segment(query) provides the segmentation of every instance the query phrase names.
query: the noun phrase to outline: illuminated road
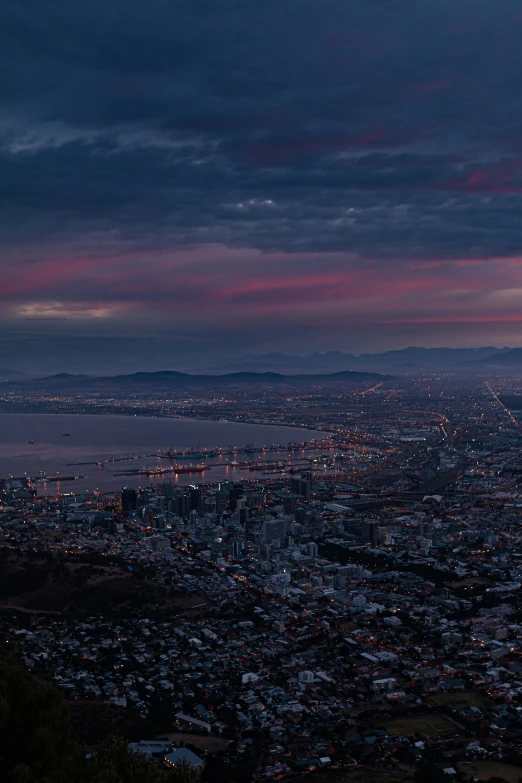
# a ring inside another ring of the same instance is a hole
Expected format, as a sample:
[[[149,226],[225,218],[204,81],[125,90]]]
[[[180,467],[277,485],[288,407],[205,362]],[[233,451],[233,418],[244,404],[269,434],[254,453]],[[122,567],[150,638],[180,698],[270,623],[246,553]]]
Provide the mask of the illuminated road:
[[[381,382],[366,390],[361,392],[361,396],[365,396],[367,394],[374,392],[383,385],[383,382]]]
[[[498,395],[491,387],[489,383],[485,381],[485,386],[492,395],[495,400],[498,404],[505,412],[514,424],[518,427],[519,423],[510,410],[503,404]]]

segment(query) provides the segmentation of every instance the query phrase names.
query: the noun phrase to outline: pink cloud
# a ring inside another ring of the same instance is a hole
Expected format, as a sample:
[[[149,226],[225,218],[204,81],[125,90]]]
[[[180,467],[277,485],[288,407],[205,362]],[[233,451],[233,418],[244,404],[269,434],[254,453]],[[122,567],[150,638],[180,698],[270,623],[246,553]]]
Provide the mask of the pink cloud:
[[[63,313],[66,318],[104,312],[110,318],[124,318],[131,313],[140,318],[160,318],[167,323],[175,323],[179,317],[187,322],[223,323],[229,320],[258,321],[270,317],[274,323],[290,321],[309,325],[326,321],[339,324],[353,322],[400,323],[466,323],[499,321],[496,311],[505,312],[504,292],[522,287],[522,261],[520,257],[492,260],[470,259],[461,261],[421,259],[417,262],[387,262],[357,259],[342,253],[263,253],[257,250],[206,245],[166,251],[148,252],[110,246],[104,253],[100,247],[92,254],[78,248],[67,251],[63,248],[23,267],[25,275],[12,260],[4,275],[0,298],[19,317],[51,317]],[[518,320],[506,315],[506,323]],[[502,296],[495,301],[495,290]]]
[[[479,170],[472,171],[448,180],[437,183],[436,189],[460,191],[475,193],[507,193],[511,192],[516,193],[522,192],[522,161],[510,159]]]

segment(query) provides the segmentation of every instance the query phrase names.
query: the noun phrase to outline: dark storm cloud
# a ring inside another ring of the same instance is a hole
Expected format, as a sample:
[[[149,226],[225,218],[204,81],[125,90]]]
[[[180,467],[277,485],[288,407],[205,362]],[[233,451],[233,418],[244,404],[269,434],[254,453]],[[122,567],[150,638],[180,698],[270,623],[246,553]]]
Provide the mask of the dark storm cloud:
[[[17,247],[28,232],[38,239],[52,239],[94,230],[109,231],[116,229],[121,238],[149,248],[168,248],[173,242],[194,244],[202,241],[240,247],[251,246],[267,250],[302,251],[348,251],[364,256],[402,258],[508,255],[520,249],[519,213],[522,176],[508,168],[508,180],[499,164],[467,164],[456,155],[370,152],[361,158],[322,160],[280,169],[231,166],[217,153],[200,162],[201,147],[187,142],[174,149],[129,144],[125,147],[99,140],[91,142],[69,142],[62,145],[0,154],[0,167],[3,173],[0,196],[3,244]]]
[[[522,93],[518,87],[522,64],[522,11],[517,0],[266,0],[260,4],[236,0],[96,0],[78,4],[63,0],[4,0],[0,7],[0,260],[5,276],[3,298],[31,305],[21,311],[26,318],[74,317],[83,300],[86,316],[108,315],[98,302],[139,305],[163,300],[197,302],[197,292],[208,288],[205,320],[219,311],[219,303],[273,305],[290,298],[303,309],[301,325],[324,322],[308,308],[331,302],[337,291],[357,290],[369,299],[378,290],[374,319],[404,310],[404,317],[418,317],[406,298],[418,285],[443,319],[452,308],[440,298],[444,292],[456,299],[467,286],[466,276],[454,264],[472,261],[477,309],[486,305],[477,293],[496,285],[500,299],[519,288],[517,261],[499,271],[498,260],[522,256]],[[390,304],[376,282],[378,274],[395,300]],[[301,274],[305,284],[297,291],[291,282]],[[183,262],[183,248],[188,249],[190,264]]]
[[[59,0],[40,2],[6,0],[0,11],[3,110],[2,197],[8,232],[16,240],[17,226],[25,234],[28,220],[36,233],[89,230],[89,220],[104,227],[149,235],[156,228],[166,241],[206,241],[284,249],[342,249],[379,256],[428,255],[509,254],[520,247],[518,217],[522,172],[518,137],[522,116],[518,77],[522,58],[517,32],[522,32],[521,13],[516,2],[434,2],[373,2],[294,0],[256,4],[240,2],[137,2],[133,0],[73,4]],[[480,196],[494,196],[494,207]],[[494,220],[483,221],[486,209]]]

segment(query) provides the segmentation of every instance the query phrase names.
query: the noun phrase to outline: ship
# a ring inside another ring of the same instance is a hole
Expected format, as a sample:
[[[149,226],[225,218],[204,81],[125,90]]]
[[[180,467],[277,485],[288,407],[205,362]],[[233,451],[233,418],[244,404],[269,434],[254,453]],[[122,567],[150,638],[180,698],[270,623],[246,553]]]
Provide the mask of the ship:
[[[75,481],[79,478],[81,478],[84,476],[64,476],[56,475],[54,476],[47,476],[40,479],[41,480],[48,483],[52,482]]]
[[[121,471],[113,473],[114,476],[165,476],[169,474],[194,473],[202,473],[211,469],[209,466],[203,465],[181,467],[175,466],[165,468],[156,468],[152,467],[148,468],[144,467],[126,471]]]
[[[174,470],[175,473],[200,473],[212,469],[207,466],[199,465],[200,466],[184,467],[179,467]]]
[[[213,451],[193,452],[175,452],[171,450],[167,452],[167,456],[171,458],[180,459],[194,459],[213,458],[217,457],[217,452]]]
[[[136,471],[136,475],[161,476],[170,473],[180,474],[183,473],[201,473],[211,468],[203,465],[198,465],[196,466],[166,468],[141,468]]]

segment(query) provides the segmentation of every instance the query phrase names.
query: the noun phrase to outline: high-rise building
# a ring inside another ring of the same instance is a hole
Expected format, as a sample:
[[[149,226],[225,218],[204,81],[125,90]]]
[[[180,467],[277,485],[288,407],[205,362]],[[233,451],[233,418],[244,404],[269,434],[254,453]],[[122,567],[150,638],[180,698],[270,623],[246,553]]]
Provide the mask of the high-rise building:
[[[284,513],[289,515],[294,513],[295,511],[297,499],[294,494],[289,494],[284,496],[283,497],[283,503]]]
[[[202,506],[202,492],[201,488],[197,485],[190,485],[190,496],[191,510],[201,511]]]
[[[150,525],[153,523],[154,515],[154,509],[151,505],[146,505],[141,508],[141,518],[145,524]]]
[[[168,508],[170,512],[181,518],[185,518],[189,516],[191,509],[191,496],[189,492],[180,492],[179,489],[177,495],[168,501]]]
[[[378,541],[378,536],[380,528],[380,524],[379,521],[373,520],[364,520],[361,525],[361,535],[363,540],[373,546],[377,545]]]
[[[232,539],[232,557],[236,559],[244,557],[246,549],[246,543],[244,539]]]
[[[244,492],[243,484],[235,484],[229,488],[228,492],[229,496],[230,507],[231,511],[235,511],[237,506],[237,502],[239,498],[241,498]]]
[[[307,508],[303,505],[298,505],[295,510],[295,522],[303,526],[306,522],[307,518]]]
[[[266,500],[265,495],[261,492],[252,492],[247,495],[247,505],[251,508],[263,508],[266,504]]]
[[[263,542],[266,544],[270,544],[276,540],[283,544],[286,534],[285,523],[284,519],[277,519],[275,520],[265,520],[263,523]]]
[[[293,476],[290,481],[290,491],[294,494],[301,496],[306,500],[309,500],[311,496],[312,484],[312,473],[307,471],[302,473],[299,477]]]
[[[227,501],[227,494],[224,489],[217,489],[214,495],[215,499],[215,510],[216,514],[221,514],[225,510]]]
[[[129,515],[131,511],[136,511],[138,503],[138,494],[136,490],[131,488],[123,487],[121,495],[122,503],[122,512],[124,517]]]
[[[179,491],[177,486],[171,482],[169,482],[165,484],[165,499],[167,500],[172,498],[175,497],[178,492]]]

